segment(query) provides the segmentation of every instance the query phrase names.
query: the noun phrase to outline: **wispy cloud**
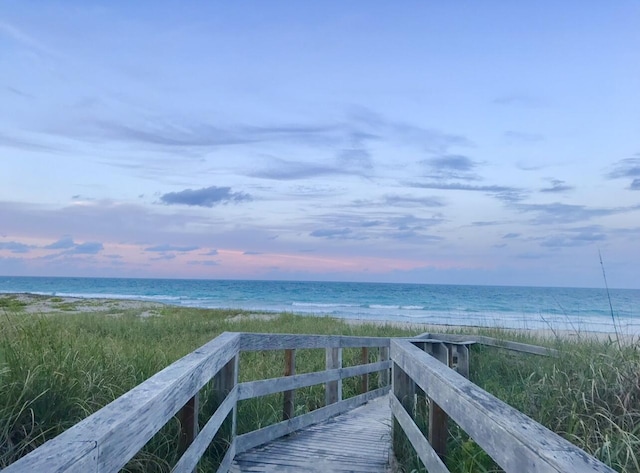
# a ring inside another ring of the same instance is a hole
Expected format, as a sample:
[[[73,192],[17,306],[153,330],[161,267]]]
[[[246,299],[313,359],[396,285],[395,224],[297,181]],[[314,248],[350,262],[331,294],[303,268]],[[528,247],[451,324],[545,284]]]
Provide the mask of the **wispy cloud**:
[[[211,186],[211,187],[199,189],[187,189],[182,191],[166,193],[160,197],[161,202],[167,205],[181,205],[205,207],[212,207],[219,204],[238,203],[252,200],[252,197],[248,194],[240,192],[232,192],[230,187],[221,187]]]
[[[498,185],[477,185],[458,183],[421,182],[410,182],[406,184],[411,187],[428,189],[449,190],[465,191],[494,193],[511,192],[519,192],[522,190],[514,187]]]
[[[475,180],[480,180],[480,177],[472,171],[478,166],[478,163],[463,155],[444,155],[421,161],[429,167],[429,172],[425,177],[433,179],[438,179],[451,180],[451,179],[468,181]]]
[[[145,251],[150,252],[188,252],[195,251],[201,248],[197,246],[182,246],[167,244],[161,244],[163,245],[158,245],[145,248]]]
[[[72,237],[68,236],[65,236],[60,239],[44,247],[46,249],[68,249],[77,246]]]
[[[86,242],[81,244],[76,244],[74,248],[71,249],[66,253],[71,254],[96,254],[103,250],[104,248],[103,244],[99,242]]]
[[[521,234],[519,233],[508,233],[502,236],[503,239],[514,239],[520,237]]]
[[[610,179],[625,178],[632,178],[629,188],[631,190],[640,190],[640,157],[636,157],[630,158],[623,159],[615,163],[612,170],[605,175]]]
[[[634,210],[637,210],[640,206],[630,207],[606,208],[593,208],[582,205],[577,205],[565,204],[556,202],[548,204],[525,204],[521,203],[514,205],[520,212],[537,214],[533,223],[546,224],[571,223],[581,221],[586,221],[596,217],[607,216]]]
[[[606,236],[602,231],[601,227],[597,226],[590,226],[588,227],[582,227],[564,230],[565,232],[548,236],[541,240],[540,246],[554,248],[583,246],[606,240]]]
[[[384,204],[386,205],[404,207],[442,207],[445,205],[441,199],[437,197],[417,197],[409,195],[388,195],[384,197]]]
[[[7,242],[0,242],[0,250],[7,250],[12,253],[21,254],[28,253],[34,246],[18,242],[12,241]]]
[[[547,193],[561,193],[569,191],[574,189],[574,187],[566,184],[565,181],[557,179],[550,179],[550,186],[540,189],[540,192]]]
[[[33,151],[56,152],[60,151],[60,148],[44,144],[43,145],[39,139],[9,136],[0,132],[0,147],[8,147],[28,151]]]
[[[332,239],[339,239],[354,238],[352,229],[347,228],[340,229],[320,229],[312,231],[309,235],[313,237]]]
[[[252,177],[257,177],[265,179],[282,180],[293,180],[304,179],[337,174],[352,174],[350,170],[343,169],[336,165],[330,164],[321,164],[292,161],[276,158],[272,158],[269,163],[264,169],[250,172],[248,175]]]
[[[65,236],[50,244],[43,247],[43,249],[52,250],[65,250],[54,255],[48,255],[54,257],[62,255],[88,255],[97,254],[104,249],[103,243],[99,242],[92,242],[76,243],[71,236]]]

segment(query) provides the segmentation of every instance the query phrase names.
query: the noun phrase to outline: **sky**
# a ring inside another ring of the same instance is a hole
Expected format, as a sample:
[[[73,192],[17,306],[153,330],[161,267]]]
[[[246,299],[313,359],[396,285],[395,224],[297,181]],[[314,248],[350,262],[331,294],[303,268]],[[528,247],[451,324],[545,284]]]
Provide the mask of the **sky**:
[[[424,283],[603,287],[603,267],[610,287],[640,287],[640,2],[534,1],[511,2],[377,1],[268,2],[66,1],[0,0],[0,275],[367,281]]]

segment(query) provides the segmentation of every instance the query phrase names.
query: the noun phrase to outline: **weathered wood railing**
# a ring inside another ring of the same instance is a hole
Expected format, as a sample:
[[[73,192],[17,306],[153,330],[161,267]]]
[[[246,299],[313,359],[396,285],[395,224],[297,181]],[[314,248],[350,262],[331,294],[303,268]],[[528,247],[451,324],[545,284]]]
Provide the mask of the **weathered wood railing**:
[[[392,414],[397,423],[395,432],[403,431],[429,473],[442,473],[449,472],[442,459],[446,437],[448,417],[456,422],[502,468],[509,473],[553,472],[558,473],[590,473],[601,472],[614,473],[611,469],[572,444],[480,388],[450,368],[451,349],[441,342],[427,338],[413,340],[391,339],[391,356],[393,367],[393,389],[390,399]],[[429,440],[424,434],[414,420],[419,388],[429,400]],[[518,351],[530,350],[526,347],[511,346]]]
[[[224,333],[215,339],[169,366],[111,403],[3,470],[3,473],[32,472],[99,473],[116,472],[126,465],[161,428],[176,415],[180,418],[181,431],[178,441],[183,453],[172,472],[192,472],[227,418],[231,417],[230,443],[217,471],[227,471],[235,455],[255,446],[346,411],[388,392],[390,388],[389,338],[235,333]],[[236,435],[236,418],[238,401],[284,391],[283,421],[243,435]],[[285,350],[285,377],[238,383],[239,354],[244,351]],[[324,383],[326,405],[309,413],[293,417],[295,389]],[[312,373],[295,374],[295,349],[326,349],[326,370]],[[199,391],[212,380],[218,407],[200,431],[198,427]],[[342,379],[361,375],[363,392],[348,399],[342,399]],[[342,348],[362,348],[362,364],[342,368]],[[369,391],[368,375],[380,372],[381,386]],[[379,349],[379,361],[369,363],[369,349]]]
[[[558,355],[553,351],[545,348],[476,336],[423,334],[413,339],[303,335],[225,333],[169,366],[119,398],[5,469],[3,473],[33,472],[116,472],[126,465],[161,428],[176,415],[180,420],[179,446],[182,453],[172,472],[192,472],[227,418],[231,420],[228,447],[217,471],[227,472],[235,455],[251,448],[351,409],[390,391],[389,371],[393,364],[393,386],[390,402],[397,429],[404,432],[430,473],[448,471],[441,458],[445,452],[449,418],[458,423],[505,471],[516,473],[545,472],[609,472],[613,471],[584,452],[468,381],[470,346],[477,343],[540,355]],[[238,401],[283,392],[282,421],[255,431],[236,436]],[[243,351],[284,350],[284,377],[238,383],[239,357]],[[295,417],[295,390],[319,384],[325,385],[325,406]],[[326,370],[296,375],[296,352],[300,349],[325,349]],[[212,380],[216,409],[200,431],[198,420],[201,389]],[[416,403],[421,401],[420,395],[424,395],[429,407],[428,440],[414,421]],[[346,378],[361,376],[361,393],[343,400],[342,381]],[[354,366],[342,367],[342,348],[361,348],[361,363]],[[378,385],[371,389],[369,376],[377,372]],[[378,350],[377,362],[370,362],[371,350]]]

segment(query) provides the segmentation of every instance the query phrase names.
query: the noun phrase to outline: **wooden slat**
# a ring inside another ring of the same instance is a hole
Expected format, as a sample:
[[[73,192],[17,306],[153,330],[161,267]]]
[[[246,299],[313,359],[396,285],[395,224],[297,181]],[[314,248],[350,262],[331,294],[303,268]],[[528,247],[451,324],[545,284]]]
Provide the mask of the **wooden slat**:
[[[376,372],[382,369],[389,369],[391,361],[386,361],[350,367],[283,377],[240,383],[239,401],[247,399],[276,393],[288,390],[297,389],[338,380],[367,373]]]
[[[240,435],[236,438],[236,452],[241,453],[254,447],[265,443],[282,436],[287,435],[295,431],[323,421],[329,418],[354,408],[368,401],[384,395],[388,393],[390,387],[383,387],[315,410],[309,413],[251,432]]]
[[[559,436],[480,388],[408,342],[394,339],[391,343],[391,358],[404,371],[464,430],[506,471],[515,473],[550,472],[594,473],[599,472],[613,473],[613,470]]]
[[[505,349],[513,351],[538,355],[545,356],[558,356],[559,354],[556,349],[499,339],[491,337],[476,335],[450,334],[431,333],[427,332],[414,337],[413,339],[429,340],[430,339],[442,341],[468,344],[471,342]]]
[[[236,405],[238,388],[236,386],[227,396],[225,400],[220,405],[180,459],[176,464],[172,470],[173,473],[187,473],[192,471],[197,465],[200,459],[208,447],[224,421]]]
[[[238,455],[231,470],[232,473],[253,472],[331,472],[336,473],[341,472],[380,473],[388,471],[390,443],[389,427],[390,411],[387,397],[385,396],[323,422]]]
[[[420,430],[402,404],[395,395],[391,392],[390,397],[391,412],[400,425],[404,433],[410,442],[429,473],[450,473],[441,459]]]
[[[386,337],[364,337],[342,336],[314,335],[259,333],[242,333],[242,337],[240,349],[244,351],[278,350],[291,349],[307,349],[316,348],[320,349],[331,348],[349,348],[372,347],[388,347],[390,338]]]
[[[429,443],[441,459],[446,458],[446,454],[448,435],[448,416],[444,410],[432,399],[429,400]],[[452,361],[451,346],[443,343],[438,343],[430,346],[432,356],[442,363],[446,366],[451,367]]]
[[[342,400],[342,378],[325,383],[325,405],[333,404]],[[326,348],[326,370],[342,369],[342,348]]]
[[[234,439],[230,445],[218,468],[217,473],[227,473],[230,469],[233,461],[236,455],[236,443]]]
[[[179,450],[181,455],[185,453],[198,434],[199,430],[198,416],[199,414],[199,393],[196,393],[183,407],[179,412],[178,415],[180,422],[180,429]]]
[[[369,389],[369,378],[368,373],[363,374],[361,378],[361,388],[360,392],[363,393],[367,392]],[[369,364],[369,351],[368,347],[363,347],[361,353],[361,365],[365,365]]]
[[[288,420],[294,416],[295,398],[295,390],[290,389],[283,392],[283,420]],[[295,374],[296,367],[295,362],[295,355],[296,351],[292,349],[287,349],[285,352],[285,361],[284,376],[289,377]]]
[[[122,396],[26,456],[6,468],[2,473],[12,473],[36,471],[59,472],[87,472],[86,465],[79,467],[75,464],[82,461],[87,454],[86,448],[78,449],[78,442],[86,442],[90,445],[98,444],[99,452],[97,460],[99,473],[107,473],[119,471],[178,410],[238,352],[241,334],[223,333],[217,338],[172,364]]]

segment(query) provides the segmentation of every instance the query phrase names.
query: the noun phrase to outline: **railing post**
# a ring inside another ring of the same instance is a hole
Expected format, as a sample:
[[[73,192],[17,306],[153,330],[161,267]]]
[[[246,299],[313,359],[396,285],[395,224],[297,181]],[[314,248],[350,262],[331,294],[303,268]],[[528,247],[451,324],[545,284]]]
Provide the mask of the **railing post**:
[[[469,366],[469,358],[470,350],[468,345],[464,344],[459,344],[456,346],[457,358],[457,367],[456,369],[458,373],[468,379],[470,375]]]
[[[295,390],[288,390],[283,392],[283,420],[291,419],[294,415],[295,397]],[[284,372],[284,376],[288,376],[295,375],[296,367],[295,349],[285,349],[285,354],[284,358],[285,362]]]
[[[382,387],[390,385],[390,372],[389,368],[384,370],[379,372],[379,378],[378,387]],[[378,361],[387,361],[390,359],[389,352],[389,347],[380,347],[379,350]]]
[[[338,402],[342,400],[342,379],[338,379],[340,380],[327,382],[325,386],[325,405],[329,405]],[[338,369],[342,367],[342,348],[326,348],[326,370],[334,369]]]
[[[369,391],[369,373],[364,373],[361,378],[361,393],[365,393]],[[368,347],[363,347],[361,355],[361,362],[363,365],[369,363],[369,351]]]
[[[239,356],[237,352],[234,357],[214,376],[213,381],[214,394],[216,403],[216,405],[220,405],[238,382]],[[232,410],[232,415],[228,442],[232,445],[236,436],[237,414],[237,401]]]
[[[180,424],[179,451],[181,455],[185,452],[197,436],[199,432],[198,413],[199,415],[199,392],[189,399],[179,412],[178,416]]]
[[[411,418],[415,419],[415,401],[416,385],[410,376],[408,375],[394,362],[392,365],[392,392],[407,412]],[[392,439],[392,448],[397,458],[402,455],[401,449],[402,445],[401,441],[403,430],[398,421],[394,418],[393,422]]]
[[[434,401],[430,399],[429,404],[429,442],[440,458],[444,460],[446,453],[448,430],[448,416],[445,411],[438,406]],[[452,361],[451,346],[442,343],[431,344],[431,354],[437,359],[449,367],[452,365]]]

